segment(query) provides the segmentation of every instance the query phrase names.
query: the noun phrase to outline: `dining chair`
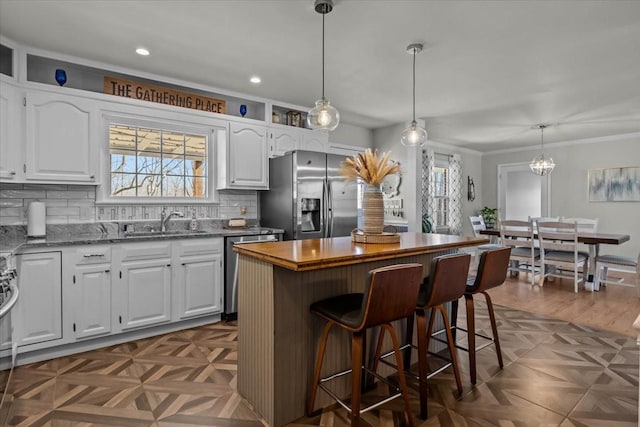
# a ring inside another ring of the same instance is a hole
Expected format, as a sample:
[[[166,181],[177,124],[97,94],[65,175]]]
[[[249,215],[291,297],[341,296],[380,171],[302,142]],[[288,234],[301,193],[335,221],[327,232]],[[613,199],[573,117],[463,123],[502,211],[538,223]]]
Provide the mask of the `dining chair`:
[[[474,237],[478,238],[485,237],[478,232],[486,230],[486,226],[483,217],[479,215],[477,216],[468,216],[474,233]],[[490,243],[488,244],[482,245],[474,247],[476,256],[483,252],[488,250],[497,249],[503,247],[500,243]]]
[[[601,284],[615,284],[630,287],[635,287],[637,292],[638,297],[640,297],[640,252],[637,259],[615,255],[599,255],[595,260],[595,278],[594,289],[598,290]],[[626,284],[624,278],[613,280],[608,277],[608,270],[622,271],[624,272],[635,273],[634,283]]]
[[[550,276],[555,277],[572,277],[574,282],[574,292],[578,293],[578,286],[580,282],[586,283],[588,255],[578,250],[578,227],[576,222],[571,223],[558,221],[556,222],[545,222],[539,221],[537,224],[537,232],[540,249],[540,257],[541,285],[543,285],[545,278]],[[578,272],[582,268],[582,277],[578,278]]]
[[[535,276],[541,274],[536,272],[536,264],[540,257],[540,250],[535,245],[534,229],[532,221],[512,220],[504,220],[500,222],[500,230],[501,242],[503,247],[511,247],[509,273],[516,274],[522,271],[530,273],[531,277],[531,284],[535,285]]]

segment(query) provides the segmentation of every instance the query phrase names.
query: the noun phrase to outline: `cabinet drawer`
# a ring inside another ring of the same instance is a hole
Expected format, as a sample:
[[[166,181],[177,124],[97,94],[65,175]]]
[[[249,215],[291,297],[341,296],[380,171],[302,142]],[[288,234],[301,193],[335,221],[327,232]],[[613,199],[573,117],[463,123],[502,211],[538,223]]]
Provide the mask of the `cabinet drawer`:
[[[126,261],[158,258],[171,257],[171,242],[141,242],[139,243],[133,243],[123,244],[119,246],[121,253],[121,259],[124,263]]]
[[[174,242],[177,248],[178,256],[182,256],[195,255],[209,253],[222,253],[223,238],[210,238],[208,239],[189,239],[177,241]]]
[[[74,264],[77,265],[99,264],[106,263],[111,263],[111,246],[97,246],[89,245],[77,248],[74,255]]]

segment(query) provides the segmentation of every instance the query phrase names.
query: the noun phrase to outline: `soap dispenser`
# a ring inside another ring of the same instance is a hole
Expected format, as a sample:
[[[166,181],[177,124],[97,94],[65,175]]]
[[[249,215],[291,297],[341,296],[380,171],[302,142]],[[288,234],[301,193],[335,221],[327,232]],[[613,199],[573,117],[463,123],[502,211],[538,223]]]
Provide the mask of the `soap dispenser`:
[[[192,216],[192,218],[190,224],[190,230],[193,231],[197,231],[198,229],[198,224],[195,211],[194,209]]]

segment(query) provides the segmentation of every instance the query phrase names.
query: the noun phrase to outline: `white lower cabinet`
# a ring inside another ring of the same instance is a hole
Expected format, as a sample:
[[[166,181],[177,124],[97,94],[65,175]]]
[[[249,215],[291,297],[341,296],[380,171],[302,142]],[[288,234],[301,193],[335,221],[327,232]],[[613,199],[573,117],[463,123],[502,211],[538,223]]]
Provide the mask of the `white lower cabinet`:
[[[15,325],[16,340],[19,347],[54,341],[62,338],[62,278],[61,255],[60,250],[51,252],[31,253],[16,256],[16,262],[19,281],[19,296],[16,308],[17,314]]]
[[[118,245],[117,249],[119,256],[118,275],[115,280],[114,293],[114,315],[117,319],[120,329],[124,330],[155,325],[171,321],[171,243],[167,241],[159,242],[130,243]]]
[[[194,239],[176,242],[175,247],[178,259],[178,263],[173,271],[174,306],[177,310],[175,318],[187,318],[201,315],[218,313],[222,312],[222,280],[223,272],[222,237],[212,239]]]
[[[75,248],[63,253],[63,262],[64,282],[63,286],[65,301],[69,301],[69,306],[75,309],[66,311],[72,326],[72,331],[76,339],[88,338],[111,333],[112,302],[111,269],[111,246],[96,246],[90,245]]]

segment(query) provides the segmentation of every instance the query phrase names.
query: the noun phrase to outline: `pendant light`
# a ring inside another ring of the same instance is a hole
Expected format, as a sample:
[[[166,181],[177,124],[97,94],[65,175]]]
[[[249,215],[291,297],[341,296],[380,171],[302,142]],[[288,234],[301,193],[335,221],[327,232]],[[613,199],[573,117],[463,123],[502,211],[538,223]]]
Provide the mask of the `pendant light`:
[[[537,175],[544,176],[549,174],[553,171],[555,167],[555,163],[551,157],[547,158],[544,155],[544,141],[543,137],[544,129],[551,125],[545,124],[540,124],[535,127],[540,129],[541,133],[541,154],[533,159],[529,166],[532,172]]]
[[[408,53],[413,55],[413,119],[409,126],[402,132],[401,143],[405,146],[423,146],[427,138],[427,134],[426,130],[417,124],[415,116],[415,63],[416,55],[422,51],[423,45],[419,43],[411,44],[406,49]]]
[[[324,72],[325,66],[324,51],[325,15],[331,12],[333,8],[333,4],[332,0],[315,0],[314,7],[316,12],[322,14],[322,98],[315,102],[315,107],[310,110],[307,115],[307,122],[310,128],[315,129],[327,130],[332,131],[338,126],[340,117],[338,112],[325,97],[324,86]]]

